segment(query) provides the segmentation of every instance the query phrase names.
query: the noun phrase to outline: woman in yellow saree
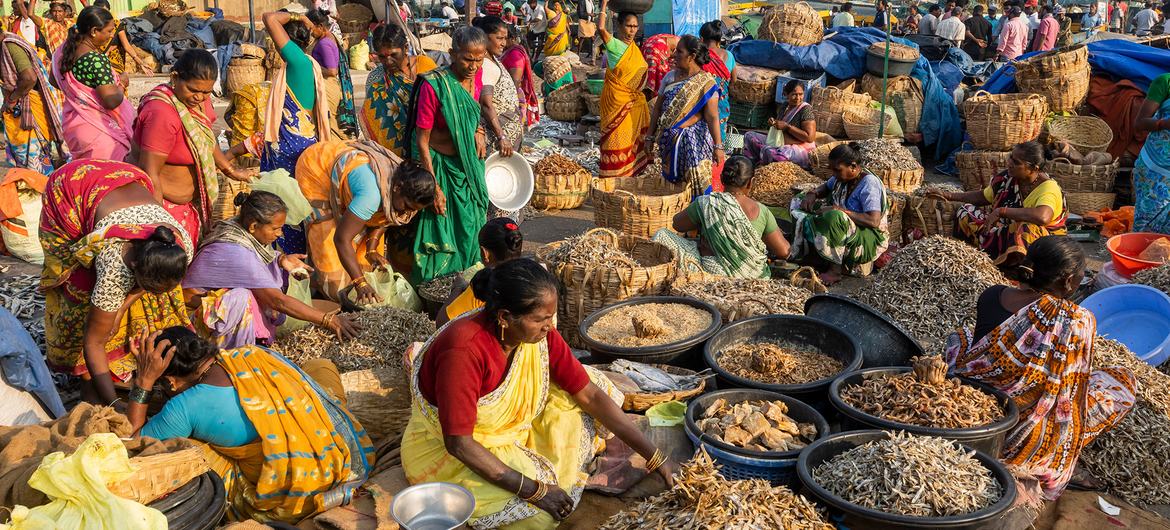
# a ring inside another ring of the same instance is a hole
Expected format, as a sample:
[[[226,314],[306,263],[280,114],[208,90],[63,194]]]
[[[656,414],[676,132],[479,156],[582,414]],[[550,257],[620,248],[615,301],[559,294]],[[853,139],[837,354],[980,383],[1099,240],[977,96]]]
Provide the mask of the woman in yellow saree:
[[[604,29],[608,0],[603,0],[599,24],[599,31],[605,44],[607,63],[605,81],[600,100],[601,114],[600,177],[636,176],[649,163],[644,141],[650,124],[650,112],[646,97],[643,92],[647,76],[648,65],[634,41],[639,28],[637,16],[631,13],[618,13],[615,31],[618,35],[613,35]]]
[[[551,3],[552,9],[546,9],[546,13],[548,24],[547,37],[544,46],[544,56],[550,57],[562,54],[569,49],[570,42],[568,18],[564,11],[562,2],[559,0],[555,0]]]
[[[609,430],[647,460],[647,469],[660,474],[669,484],[674,465],[625,418],[618,405],[622,396],[599,372],[585,368],[575,359],[552,323],[557,301],[556,279],[537,262],[521,257],[482,271],[471,281],[475,296],[486,303],[483,309],[448,322],[411,360],[412,414],[402,441],[402,458],[405,474],[411,483],[442,481],[459,484],[474,493],[476,504],[469,524],[474,528],[546,529],[568,516],[579,499],[588,476],[585,470],[603,443],[601,433]]]

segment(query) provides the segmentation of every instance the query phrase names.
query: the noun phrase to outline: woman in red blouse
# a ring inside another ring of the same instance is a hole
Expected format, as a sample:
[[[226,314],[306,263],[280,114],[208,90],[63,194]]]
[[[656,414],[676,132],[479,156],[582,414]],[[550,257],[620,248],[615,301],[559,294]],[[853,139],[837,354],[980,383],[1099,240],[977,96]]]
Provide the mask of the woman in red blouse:
[[[526,528],[550,528],[570,514],[583,489],[587,467],[601,446],[599,425],[613,433],[647,460],[647,469],[658,473],[670,485],[674,466],[626,417],[619,407],[622,397],[605,376],[577,361],[552,323],[558,305],[555,278],[535,261],[521,257],[478,272],[471,282],[474,295],[486,304],[482,310],[459,317],[443,327],[412,360],[412,415],[402,442],[403,469],[411,483],[439,481],[457,483],[471,490],[476,500],[471,526],[491,528],[514,524]]]

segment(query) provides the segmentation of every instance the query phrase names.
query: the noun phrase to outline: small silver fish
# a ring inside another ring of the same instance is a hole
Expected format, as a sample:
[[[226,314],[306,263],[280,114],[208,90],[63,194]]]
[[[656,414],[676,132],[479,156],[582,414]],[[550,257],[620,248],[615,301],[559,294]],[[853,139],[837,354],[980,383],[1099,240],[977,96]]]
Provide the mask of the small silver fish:
[[[682,376],[670,374],[658,368],[645,364],[621,359],[612,362],[610,366],[611,371],[625,375],[634,381],[641,390],[648,392],[665,392],[695,388],[700,380],[704,379],[701,374],[693,376]]]

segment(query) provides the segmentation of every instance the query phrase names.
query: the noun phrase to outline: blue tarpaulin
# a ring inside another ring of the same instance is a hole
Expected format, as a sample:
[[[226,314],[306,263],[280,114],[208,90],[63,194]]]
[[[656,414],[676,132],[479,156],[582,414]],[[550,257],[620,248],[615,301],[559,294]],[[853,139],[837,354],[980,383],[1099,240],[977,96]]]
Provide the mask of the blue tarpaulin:
[[[860,78],[865,72],[866,52],[871,44],[885,40],[886,34],[875,27],[836,27],[837,34],[818,44],[807,46],[798,46],[759,40],[745,41],[731,45],[729,49],[735,56],[737,63],[780,70],[824,71],[836,79]],[[926,146],[935,148],[935,153],[949,153],[959,146],[963,135],[957,110],[953,100],[926,59],[920,57],[911,74],[923,83],[924,99],[920,127]],[[915,43],[894,37],[891,41],[917,48]]]
[[[1153,79],[1170,70],[1170,51],[1160,49],[1130,41],[1114,39],[1091,42],[1087,44],[1089,52],[1089,61],[1094,75],[1107,74],[1116,79],[1129,80],[1146,92]],[[981,88],[993,94],[1016,92],[1015,68],[1009,64],[994,73]],[[1021,56],[1022,60],[1041,52],[1034,52]]]
[[[721,4],[710,0],[673,0],[673,12],[674,34],[679,35],[698,35],[701,26],[708,21],[719,20]]]

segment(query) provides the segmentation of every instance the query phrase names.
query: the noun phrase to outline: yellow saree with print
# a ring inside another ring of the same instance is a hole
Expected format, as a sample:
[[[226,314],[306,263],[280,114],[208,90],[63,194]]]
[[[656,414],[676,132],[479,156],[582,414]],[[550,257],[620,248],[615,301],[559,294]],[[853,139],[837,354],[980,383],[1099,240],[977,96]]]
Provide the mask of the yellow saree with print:
[[[629,45],[618,61],[607,69],[600,101],[601,126],[600,153],[600,177],[637,176],[648,163],[644,140],[649,128],[650,112],[646,98],[642,91],[646,81],[648,65],[637,45]]]

